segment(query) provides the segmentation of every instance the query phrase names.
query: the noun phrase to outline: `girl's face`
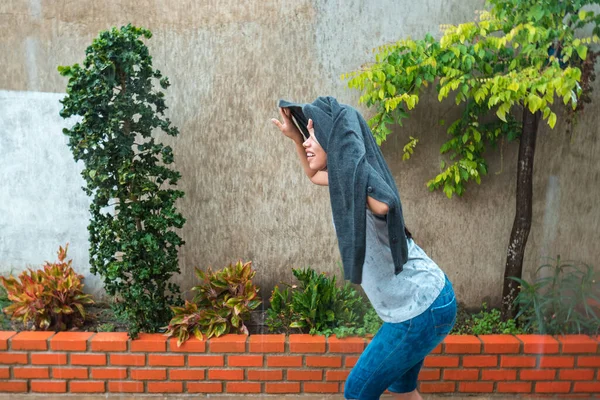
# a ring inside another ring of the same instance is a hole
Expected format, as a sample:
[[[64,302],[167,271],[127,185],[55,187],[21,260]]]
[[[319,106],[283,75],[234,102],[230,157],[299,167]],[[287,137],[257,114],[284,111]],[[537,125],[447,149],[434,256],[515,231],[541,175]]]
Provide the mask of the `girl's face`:
[[[302,144],[305,150],[309,167],[313,170],[323,170],[327,165],[327,154],[318,142],[314,134],[313,122],[310,118],[308,123],[307,128],[310,134],[309,138]]]

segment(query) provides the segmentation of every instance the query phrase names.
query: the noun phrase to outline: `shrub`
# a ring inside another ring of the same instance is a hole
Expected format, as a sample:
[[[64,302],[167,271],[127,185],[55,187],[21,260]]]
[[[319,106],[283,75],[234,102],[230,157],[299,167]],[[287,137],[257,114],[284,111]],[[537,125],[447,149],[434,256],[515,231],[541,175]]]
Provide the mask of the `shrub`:
[[[352,306],[361,300],[351,287],[337,288],[336,283],[336,277],[330,278],[323,273],[318,273],[314,270],[308,268],[303,270],[297,269],[293,271],[294,276],[300,281],[300,290],[293,293],[292,297],[291,308],[297,316],[296,320],[292,322],[291,327],[298,328],[308,328],[310,333],[318,333],[337,326],[355,323],[358,318]],[[345,304],[344,299],[348,300],[350,304]]]
[[[598,305],[600,305],[598,279],[597,275],[592,266],[578,262],[564,262],[558,256],[549,263],[542,265],[537,269],[532,284],[521,278],[512,277],[521,287],[521,291],[514,301],[518,308],[517,320],[527,329],[531,329],[541,334],[596,334],[600,328],[600,319],[598,315]]]
[[[172,316],[169,306],[180,303],[178,286],[169,281],[174,274],[179,273],[177,249],[184,243],[174,230],[182,227],[185,220],[175,207],[176,200],[183,197],[183,192],[173,189],[181,174],[168,166],[175,161],[172,148],[161,143],[152,135],[161,134],[176,136],[180,133],[163,114],[167,108],[164,93],[154,87],[157,82],[163,90],[169,87],[169,80],[152,67],[152,58],[141,38],[152,38],[149,30],[129,25],[101,32],[87,49],[83,65],[58,66],[59,73],[68,78],[67,95],[61,102],[63,106],[60,114],[64,119],[75,116],[81,118],[72,128],[63,130],[75,161],[83,161],[82,176],[87,184],[83,191],[93,199],[90,208],[91,220],[88,228],[90,236],[90,263],[92,273],[101,275],[107,294],[114,297],[113,308],[118,316],[128,321],[128,330],[131,337],[136,337],[139,331],[154,332],[166,325]]]
[[[366,334],[369,334],[373,335],[377,333],[381,326],[383,322],[376,312],[373,307],[368,307],[363,319],[363,324]]]
[[[258,293],[259,289],[253,284],[252,279],[256,273],[251,266],[251,262],[244,263],[240,261],[234,265],[232,264],[215,273],[209,268],[206,273],[196,267],[196,273],[201,283],[191,289],[196,292],[193,302],[186,301],[184,307],[171,307],[175,315],[170,321],[166,334],[170,337],[178,337],[178,346],[188,339],[191,334],[202,340],[204,334],[209,338],[213,336],[218,337],[229,332],[248,334],[248,329],[243,322],[249,318],[250,312],[258,307],[261,303]]]
[[[355,335],[363,336],[367,333],[374,333],[382,323],[373,310],[369,310],[368,303],[348,282],[342,287],[336,286],[336,277],[329,278],[325,273],[318,273],[311,268],[305,269],[293,269],[293,274],[299,280],[299,285],[288,285],[282,292],[277,285],[273,290],[270,302],[270,307],[267,311],[266,324],[271,332],[280,331],[288,332],[292,329],[298,329],[303,332],[328,335],[335,334],[340,337]]]
[[[23,322],[26,326],[32,321],[34,329],[49,330],[65,330],[75,326],[79,326],[84,322],[85,316],[84,305],[94,303],[90,295],[83,293],[82,275],[76,274],[72,267],[72,260],[65,262],[68,248],[68,243],[65,248],[60,247],[58,253],[58,262],[52,263],[46,262],[43,269],[35,271],[30,269],[23,272],[19,275],[19,280],[15,279],[12,275],[8,278],[0,277],[3,285],[6,290],[8,299],[12,303],[3,310],[11,319]]]
[[[488,310],[488,305],[484,302],[482,305],[482,310],[476,314],[470,315],[465,312],[464,308],[458,313],[462,315],[457,316],[457,321],[451,333],[453,334],[466,335],[504,334],[520,334],[527,333],[525,330],[518,327],[514,319],[502,320],[501,311],[497,309]]]
[[[297,288],[294,286],[280,290],[278,286],[275,286],[270,297],[270,308],[267,310],[265,322],[271,332],[284,332],[289,333],[292,326],[292,322],[300,319],[300,316],[294,313],[290,305],[291,299],[290,289]]]

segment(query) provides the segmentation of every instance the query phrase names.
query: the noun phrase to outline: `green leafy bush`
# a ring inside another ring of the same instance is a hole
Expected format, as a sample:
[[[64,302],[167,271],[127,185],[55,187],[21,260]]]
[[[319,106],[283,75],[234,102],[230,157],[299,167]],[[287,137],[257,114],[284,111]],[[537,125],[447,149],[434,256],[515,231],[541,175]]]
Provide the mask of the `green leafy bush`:
[[[375,335],[380,328],[383,322],[376,312],[373,307],[368,307],[368,308],[363,318],[363,326],[365,330],[366,334]]]
[[[293,271],[294,275],[300,282],[301,290],[293,293],[291,306],[293,311],[298,315],[297,321],[292,322],[291,327],[309,329],[311,333],[323,332],[329,328],[357,325],[359,315],[354,310],[358,308],[359,314],[362,310],[362,299],[354,289],[348,284],[341,288],[337,288],[335,276],[329,279],[324,273],[320,274],[309,268],[302,270],[297,269]]]
[[[270,298],[270,308],[267,310],[265,322],[271,332],[283,332],[290,333],[292,328],[292,322],[300,319],[299,315],[295,314],[290,305],[291,299],[291,294],[290,289],[294,290],[297,286],[292,286],[281,291],[278,286],[275,286]]]
[[[514,319],[509,319],[506,321],[502,321],[501,311],[497,309],[488,310],[488,305],[484,301],[481,312],[471,315],[462,310],[462,314],[460,318],[457,315],[457,322],[450,334],[467,335],[503,334],[522,334],[528,332],[518,327]]]
[[[173,314],[168,306],[180,303],[178,286],[169,281],[174,274],[179,273],[177,250],[184,243],[174,230],[182,227],[185,220],[175,207],[176,200],[183,197],[183,192],[171,189],[180,180],[180,173],[168,166],[175,161],[172,148],[157,141],[153,134],[163,133],[175,137],[179,132],[164,115],[167,108],[164,93],[154,87],[157,82],[163,90],[169,86],[169,80],[152,67],[152,58],[141,38],[152,38],[149,30],[129,25],[101,32],[88,48],[82,65],[58,66],[59,73],[68,78],[67,95],[61,102],[63,106],[60,114],[63,118],[80,117],[72,128],[63,130],[75,160],[83,162],[82,176],[87,184],[83,191],[93,199],[90,206],[91,220],[89,226],[91,272],[101,276],[107,293],[114,298],[113,307],[117,315],[128,321],[128,330],[131,337],[136,337],[140,331],[155,332],[168,323]]]
[[[258,293],[259,289],[253,284],[252,279],[256,273],[251,266],[251,262],[243,263],[239,261],[236,265],[231,264],[219,271],[213,273],[210,267],[206,273],[196,267],[196,273],[201,283],[191,289],[197,293],[191,303],[187,301],[183,307],[171,307],[175,315],[171,320],[166,333],[170,337],[178,337],[178,346],[187,340],[192,334],[200,339],[205,335],[209,338],[213,336],[218,337],[229,332],[248,334],[248,329],[243,322],[249,318],[250,312],[258,307],[261,303]]]
[[[271,332],[288,332],[292,329],[298,329],[302,332],[327,335],[335,334],[339,337],[354,335],[363,336],[367,333],[373,333],[378,329],[377,322],[378,318],[373,310],[369,310],[368,304],[360,294],[348,283],[341,287],[336,286],[336,277],[329,278],[325,273],[318,273],[312,269],[293,269],[293,273],[300,285],[288,285],[282,292],[277,285],[273,291],[270,301],[270,307],[267,311],[266,324]]]
[[[52,263],[46,262],[42,269],[36,271],[29,269],[21,273],[18,280],[11,275],[9,278],[0,277],[3,286],[6,291],[10,305],[4,308],[4,312],[13,320],[20,321],[27,326],[30,322],[35,330],[66,330],[83,324],[85,317],[84,305],[94,303],[90,295],[83,293],[82,275],[76,274],[72,267],[72,260],[65,262],[68,248],[68,244],[64,249],[60,247],[58,253],[58,262]]]
[[[591,265],[578,262],[563,262],[558,255],[556,259],[539,267],[536,271],[534,281],[530,283],[523,279],[512,277],[521,287],[521,291],[514,301],[518,308],[517,320],[526,328],[541,334],[597,334],[600,328],[599,308],[600,300],[598,296],[600,289],[598,282],[598,274]]]

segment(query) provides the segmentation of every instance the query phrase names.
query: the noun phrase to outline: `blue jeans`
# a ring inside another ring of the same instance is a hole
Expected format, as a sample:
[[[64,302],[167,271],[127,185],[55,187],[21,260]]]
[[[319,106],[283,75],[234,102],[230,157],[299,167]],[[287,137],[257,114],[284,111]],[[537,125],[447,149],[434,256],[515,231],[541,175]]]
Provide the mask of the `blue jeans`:
[[[370,400],[379,399],[381,394],[387,389],[391,392],[398,393],[407,393],[415,390],[417,386],[417,379],[424,359],[444,338],[451,331],[456,319],[456,302],[452,285],[446,276],[446,283],[440,294],[431,306],[420,315],[402,323],[384,323],[371,342],[360,357],[357,363],[346,380],[344,395],[346,399]]]

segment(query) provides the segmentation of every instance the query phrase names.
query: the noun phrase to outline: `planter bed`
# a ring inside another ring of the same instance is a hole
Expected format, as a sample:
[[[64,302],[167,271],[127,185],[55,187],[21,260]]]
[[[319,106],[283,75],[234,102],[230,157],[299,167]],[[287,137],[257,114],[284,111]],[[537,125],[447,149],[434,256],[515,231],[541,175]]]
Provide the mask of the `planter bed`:
[[[18,332],[0,331],[0,392],[71,393],[227,393],[257,394],[342,393],[346,377],[367,343],[364,338],[344,338],[303,335],[229,335],[204,341],[191,339],[178,348],[175,341],[160,334],[141,334],[137,340],[129,340],[126,333],[54,332]],[[600,338],[577,335],[556,337],[539,335],[487,335],[483,336],[450,336],[427,357],[420,375],[420,392],[454,394],[509,393],[592,397],[600,393]]]

